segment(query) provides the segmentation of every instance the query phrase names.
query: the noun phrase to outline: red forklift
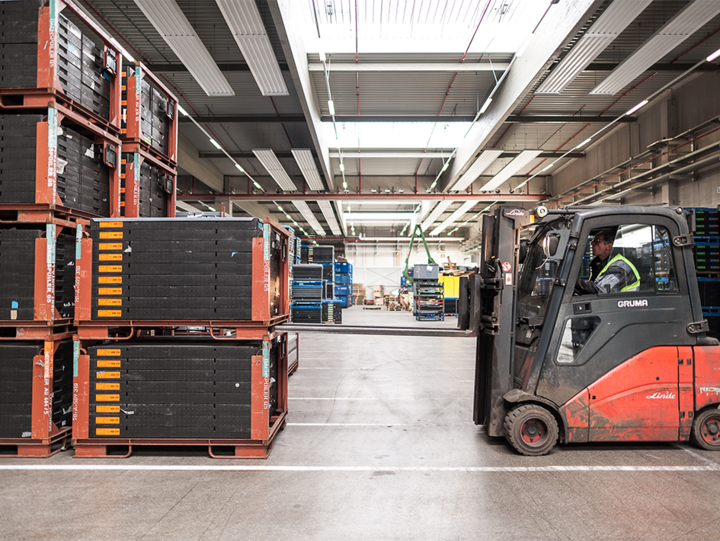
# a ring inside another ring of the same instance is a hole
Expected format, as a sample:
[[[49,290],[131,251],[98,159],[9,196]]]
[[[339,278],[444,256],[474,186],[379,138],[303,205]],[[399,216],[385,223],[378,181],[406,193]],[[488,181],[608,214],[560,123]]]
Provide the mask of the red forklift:
[[[505,437],[520,454],[534,456],[547,454],[558,443],[692,441],[703,449],[720,451],[720,346],[703,315],[693,255],[693,211],[657,206],[574,207],[553,210],[541,206],[533,210],[502,206],[492,215],[483,217],[480,269],[467,287],[470,312],[463,325],[478,332],[474,403],[474,423],[484,425],[490,437]],[[621,256],[635,271],[632,287],[596,292],[579,286],[590,282],[591,242],[600,232],[610,232],[613,259]]]

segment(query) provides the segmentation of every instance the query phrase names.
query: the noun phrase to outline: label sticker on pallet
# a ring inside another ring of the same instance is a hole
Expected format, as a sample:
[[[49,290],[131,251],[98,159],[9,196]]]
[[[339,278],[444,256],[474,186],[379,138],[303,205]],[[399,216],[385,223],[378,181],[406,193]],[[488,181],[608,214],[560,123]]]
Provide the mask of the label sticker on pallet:
[[[122,250],[123,243],[99,243],[98,246],[99,250]]]
[[[120,406],[118,405],[100,405],[96,406],[96,413],[120,413]]]
[[[100,298],[102,299],[98,299],[98,305],[101,306],[122,306],[122,299],[108,299]]]
[[[121,377],[120,372],[114,371],[101,371],[96,373],[97,378],[100,379],[118,379]]]
[[[120,434],[120,429],[118,428],[97,428],[96,431],[96,435],[101,436],[119,436]]]
[[[99,222],[99,227],[104,228],[122,228],[123,226],[123,222],[119,221],[103,221]]]
[[[96,394],[96,398],[95,396],[97,402],[119,402],[120,398],[120,395],[116,394]]]
[[[99,310],[98,313],[98,317],[121,317],[123,311],[119,310]]]
[[[97,355],[100,356],[120,356],[121,354],[121,350],[119,349],[98,349],[97,351]]]
[[[117,273],[122,272],[122,266],[98,265],[98,272]]]
[[[98,295],[122,295],[122,288],[99,288],[98,291]]]
[[[110,424],[119,425],[120,421],[119,417],[97,417],[95,418],[96,424]]]
[[[96,390],[101,391],[99,390],[108,391],[119,391],[120,389],[120,383],[96,383]]]
[[[123,237],[123,232],[100,232],[99,234],[99,238],[102,239],[122,239]]]
[[[121,361],[119,360],[98,360],[97,363],[97,368],[120,368],[121,366]]]
[[[98,277],[98,283],[103,284],[122,284],[122,277]]]
[[[99,261],[122,261],[123,259],[123,254],[99,254],[98,257]]]

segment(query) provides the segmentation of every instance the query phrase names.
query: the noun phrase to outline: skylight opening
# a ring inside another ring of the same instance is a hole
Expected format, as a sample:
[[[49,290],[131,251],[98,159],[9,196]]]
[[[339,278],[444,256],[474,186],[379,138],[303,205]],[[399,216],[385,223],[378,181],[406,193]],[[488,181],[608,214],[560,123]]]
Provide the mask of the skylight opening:
[[[332,122],[323,122],[325,140],[331,148],[388,149],[419,149],[454,148],[459,145],[470,126],[470,122],[435,123],[431,122],[385,122],[337,123],[337,140]]]

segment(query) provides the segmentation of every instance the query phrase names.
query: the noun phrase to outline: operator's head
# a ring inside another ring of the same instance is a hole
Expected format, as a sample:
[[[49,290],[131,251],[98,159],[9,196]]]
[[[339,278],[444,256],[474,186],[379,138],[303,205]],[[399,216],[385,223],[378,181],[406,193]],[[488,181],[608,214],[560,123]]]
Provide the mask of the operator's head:
[[[612,233],[607,231],[598,231],[595,235],[591,242],[593,253],[596,256],[601,260],[607,259],[611,253],[614,240]]]

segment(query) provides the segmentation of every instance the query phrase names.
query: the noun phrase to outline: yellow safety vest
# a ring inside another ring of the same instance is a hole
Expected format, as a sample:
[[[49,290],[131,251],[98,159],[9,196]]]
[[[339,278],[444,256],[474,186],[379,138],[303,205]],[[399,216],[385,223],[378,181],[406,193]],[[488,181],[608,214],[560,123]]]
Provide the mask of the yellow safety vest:
[[[618,254],[611,260],[607,263],[605,267],[601,270],[596,279],[596,281],[600,278],[613,263],[618,260],[622,260],[630,267],[634,274],[636,279],[633,283],[622,288],[621,292],[635,291],[639,290],[640,282],[640,277],[638,272],[635,266],[626,258],[620,254]]]

